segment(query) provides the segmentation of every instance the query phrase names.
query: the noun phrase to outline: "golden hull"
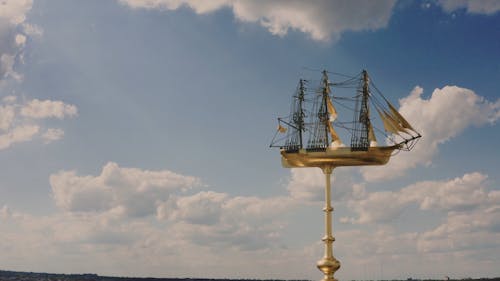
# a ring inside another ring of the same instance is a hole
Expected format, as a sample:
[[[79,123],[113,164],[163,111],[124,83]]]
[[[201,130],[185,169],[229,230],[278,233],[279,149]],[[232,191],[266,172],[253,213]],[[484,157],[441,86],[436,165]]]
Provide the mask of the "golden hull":
[[[280,152],[282,156],[282,166],[286,168],[313,167],[317,167],[321,168],[326,167],[355,166],[378,165],[383,165],[388,162],[394,150],[398,148],[396,144],[395,146],[379,147],[369,147],[367,151],[351,151],[350,147],[327,148],[325,151],[307,151],[303,148],[297,152],[286,152],[283,148]]]

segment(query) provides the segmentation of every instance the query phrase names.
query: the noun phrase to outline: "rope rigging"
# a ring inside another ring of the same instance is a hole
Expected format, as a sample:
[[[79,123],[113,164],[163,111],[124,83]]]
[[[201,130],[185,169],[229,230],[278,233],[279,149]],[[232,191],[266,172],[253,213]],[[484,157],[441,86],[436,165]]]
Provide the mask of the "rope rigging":
[[[339,135],[335,132],[335,128],[342,129],[346,134],[351,136],[351,149],[366,151],[378,139],[384,139],[388,145],[397,145],[399,149],[410,150],[415,144],[414,140],[418,139],[420,136],[396,110],[376,86],[365,71],[361,72],[354,76],[328,71],[322,71],[324,77],[320,80],[308,79],[301,79],[292,96],[289,115],[279,119],[278,132],[286,132],[286,136],[277,138],[276,133],[270,146],[286,147],[291,150],[297,150],[304,147],[314,149],[324,149],[334,142],[340,141]],[[330,82],[327,73],[341,78],[340,81]],[[350,89],[354,89],[354,95],[342,95]],[[354,120],[346,121],[349,115],[354,116]],[[278,144],[285,140],[284,146]],[[307,132],[307,139],[302,133]],[[338,113],[336,107],[341,110]],[[384,129],[379,128],[381,125]],[[306,70],[315,71],[311,69]]]

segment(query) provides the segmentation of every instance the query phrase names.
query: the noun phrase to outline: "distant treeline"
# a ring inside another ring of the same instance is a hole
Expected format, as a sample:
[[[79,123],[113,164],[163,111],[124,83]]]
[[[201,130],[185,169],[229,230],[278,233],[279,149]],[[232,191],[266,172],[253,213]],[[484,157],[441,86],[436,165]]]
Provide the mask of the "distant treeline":
[[[66,274],[44,273],[26,272],[6,271],[0,270],[0,281],[4,281],[8,280],[13,281],[80,281],[260,281],[260,279],[221,279],[199,278],[157,278],[147,277],[143,278],[127,277],[118,277],[100,276],[96,274]],[[264,281],[285,281],[285,280],[271,279],[267,279]],[[311,281],[309,280],[286,280],[288,281]]]
[[[116,277],[100,276],[96,274],[65,274],[43,273],[26,272],[6,271],[0,270],[0,281],[262,281],[259,279],[221,279],[199,278],[153,278],[149,277],[143,278],[121,277]],[[439,279],[415,279],[409,278],[406,280],[394,280],[351,280],[354,281],[459,281],[500,281],[500,277],[493,278],[479,278],[451,279],[447,280]],[[271,279],[265,279],[264,281],[285,281],[285,280]],[[287,281],[311,281],[309,280],[286,280]]]

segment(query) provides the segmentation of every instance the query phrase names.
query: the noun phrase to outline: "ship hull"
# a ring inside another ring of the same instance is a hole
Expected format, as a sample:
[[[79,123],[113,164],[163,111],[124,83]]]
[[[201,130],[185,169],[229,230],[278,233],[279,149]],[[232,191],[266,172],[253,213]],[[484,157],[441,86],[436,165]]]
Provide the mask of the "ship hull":
[[[308,151],[304,149],[294,152],[288,152],[282,148],[281,152],[282,166],[286,168],[315,167],[323,168],[324,167],[356,166],[383,165],[388,162],[394,150],[398,148],[397,144],[396,146],[376,147],[369,147],[367,151],[351,151],[350,147],[327,148],[325,151]]]

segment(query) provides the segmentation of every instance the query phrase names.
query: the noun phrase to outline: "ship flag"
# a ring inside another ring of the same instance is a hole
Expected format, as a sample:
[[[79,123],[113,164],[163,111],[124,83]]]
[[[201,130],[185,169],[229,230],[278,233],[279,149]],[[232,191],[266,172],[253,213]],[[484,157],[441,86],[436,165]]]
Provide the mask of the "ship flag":
[[[281,125],[280,123],[278,126],[278,131],[281,133],[286,133],[287,132],[287,128],[286,128],[282,126]]]

